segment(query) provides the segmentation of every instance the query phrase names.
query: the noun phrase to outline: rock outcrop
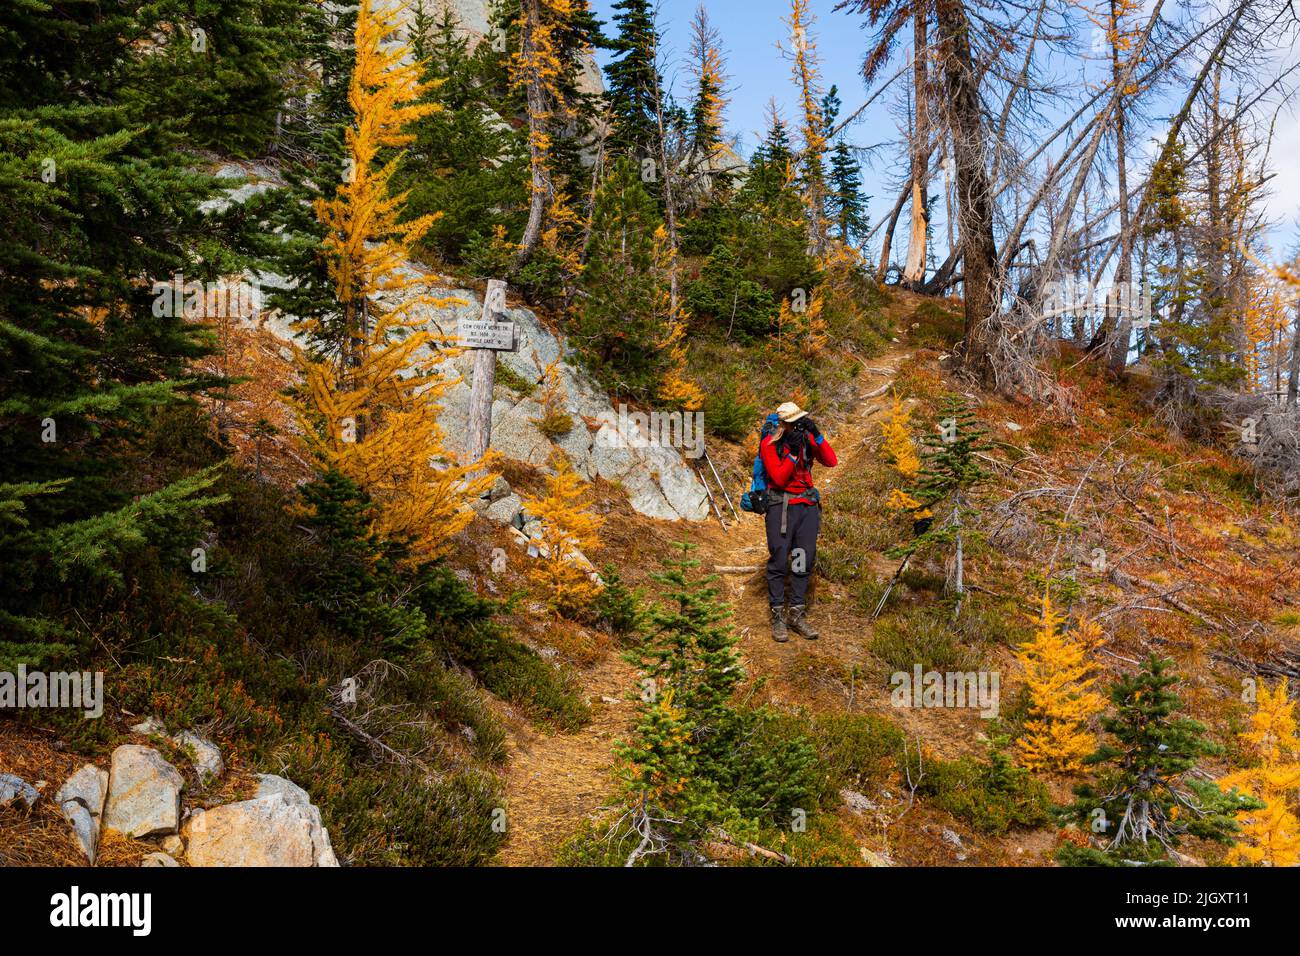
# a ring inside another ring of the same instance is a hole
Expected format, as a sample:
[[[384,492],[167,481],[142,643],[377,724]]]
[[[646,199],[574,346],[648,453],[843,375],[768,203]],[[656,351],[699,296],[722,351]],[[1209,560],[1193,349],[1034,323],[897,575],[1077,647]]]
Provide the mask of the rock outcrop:
[[[200,781],[206,782],[219,777],[224,773],[225,767],[220,751],[212,742],[190,731],[183,731],[171,738],[174,743],[190,757]]]
[[[169,741],[188,756],[201,783],[208,782],[224,774],[225,767],[219,748],[209,740],[190,730],[185,730],[175,734],[168,734],[165,724],[156,717],[150,716],[143,721],[131,727],[132,732]]]
[[[498,363],[509,371],[500,375],[492,413],[491,447],[506,457],[543,469],[558,448],[585,480],[600,477],[622,485],[634,510],[653,518],[703,520],[710,514],[706,490],[678,447],[654,441],[618,411],[581,367],[572,351],[529,308],[517,307],[505,311],[517,330],[517,350],[498,353]],[[455,340],[460,317],[478,319],[481,314],[481,297],[470,289],[449,287],[410,261],[404,267],[407,277],[420,279],[424,289],[407,288],[386,293],[386,304],[393,306],[417,295],[422,300],[410,305],[410,314],[436,335]],[[472,355],[464,354],[438,363],[439,372],[457,381],[442,395],[440,420],[449,450],[462,453],[467,429]],[[537,427],[544,408],[533,397],[505,388],[500,377],[533,384],[556,359],[565,410],[574,427],[552,441]],[[225,197],[208,201],[206,209],[218,211],[255,193],[281,184],[273,167],[226,164],[215,171],[233,182]],[[287,343],[294,340],[295,317],[278,313],[244,317],[249,324],[260,322],[263,328]],[[283,276],[261,273],[244,278],[263,295],[290,285]],[[240,300],[258,301],[251,292]],[[422,362],[430,358],[426,352],[415,357]]]
[[[517,329],[517,351],[497,353],[499,363],[514,373],[514,378],[535,383],[544,368],[557,360],[564,409],[574,426],[552,443],[534,422],[544,414],[541,404],[527,396],[500,397],[493,403],[492,447],[508,457],[542,467],[556,448],[564,452],[579,475],[589,480],[598,476],[622,485],[634,510],[654,518],[702,520],[708,517],[707,493],[678,448],[654,443],[635,431],[636,425],[620,414],[579,366],[573,353],[527,308],[510,308],[506,313]],[[443,363],[442,372],[463,379],[444,395],[442,420],[451,450],[462,451],[469,405],[471,357],[467,354]],[[477,318],[482,310],[479,297],[472,290],[452,289],[436,293],[459,302],[429,307],[426,313],[430,329],[454,338],[460,316]]]
[[[55,797],[89,863],[94,866],[102,830],[110,829],[132,838],[155,838],[160,851],[145,855],[140,866],[176,866],[182,858],[194,866],[340,866],[320,813],[305,790],[283,777],[259,774],[257,792],[252,799],[189,812],[180,827],[183,776],[154,749],[129,743],[114,750],[109,772],[88,763],[67,779]],[[173,739],[187,742],[196,756],[196,769],[202,780],[223,771],[216,748],[201,737],[184,732]],[[40,793],[15,776],[0,774],[0,798],[10,792],[14,801],[31,795],[32,804]],[[160,722],[149,723],[150,734],[167,736]]]
[[[339,866],[318,811],[304,790],[284,778],[261,774],[257,795],[252,799],[197,812],[186,822],[187,858],[191,866],[238,866],[332,867]]]
[[[62,814],[68,821],[80,846],[91,865],[95,863],[104,807],[109,788],[109,773],[91,764],[86,764],[66,780],[56,795],[56,801]]]
[[[0,773],[0,807],[7,807],[17,802],[21,802],[29,809],[33,807],[40,795],[39,791],[21,778],[15,775],[7,773]]]
[[[182,775],[155,750],[143,746],[128,744],[117,747],[112,753],[107,800],[103,816],[103,829],[117,831],[129,837],[145,837],[176,832],[180,819],[180,796],[184,781]]]

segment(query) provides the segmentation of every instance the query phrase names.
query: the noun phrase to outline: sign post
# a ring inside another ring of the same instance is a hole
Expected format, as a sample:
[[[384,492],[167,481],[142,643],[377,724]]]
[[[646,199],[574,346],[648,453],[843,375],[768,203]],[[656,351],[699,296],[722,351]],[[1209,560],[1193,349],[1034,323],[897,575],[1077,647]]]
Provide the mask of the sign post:
[[[468,461],[472,463],[480,460],[489,448],[491,429],[491,413],[495,380],[496,351],[515,351],[515,325],[506,316],[506,282],[492,278],[487,284],[481,316],[478,320],[461,319],[458,324],[458,334],[462,344],[472,350],[473,361],[466,444]]]

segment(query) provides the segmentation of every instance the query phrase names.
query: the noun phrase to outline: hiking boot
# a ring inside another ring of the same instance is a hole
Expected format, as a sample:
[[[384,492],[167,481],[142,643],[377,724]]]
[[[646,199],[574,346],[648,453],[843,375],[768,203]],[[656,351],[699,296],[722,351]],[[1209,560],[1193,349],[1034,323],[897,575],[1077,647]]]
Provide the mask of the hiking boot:
[[[772,635],[774,640],[778,642],[784,642],[788,641],[788,633],[786,621],[786,613],[784,607],[780,606],[771,606],[770,611],[772,626]]]
[[[817,640],[820,634],[808,621],[806,615],[806,607],[802,605],[789,607],[787,614],[788,627],[802,637],[809,640]]]

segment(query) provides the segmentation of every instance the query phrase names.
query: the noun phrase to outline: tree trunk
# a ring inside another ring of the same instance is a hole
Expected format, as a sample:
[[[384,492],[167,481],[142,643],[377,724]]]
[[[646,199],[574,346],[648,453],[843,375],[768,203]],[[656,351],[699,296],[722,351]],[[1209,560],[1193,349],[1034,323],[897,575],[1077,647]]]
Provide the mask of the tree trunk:
[[[1121,89],[1115,110],[1118,196],[1121,240],[1118,261],[1114,277],[1114,291],[1122,293],[1108,298],[1113,305],[1108,311],[1117,310],[1113,320],[1114,333],[1110,346],[1109,366],[1114,373],[1122,375],[1126,367],[1132,328],[1131,297],[1124,294],[1131,279],[1131,268],[1133,237],[1130,222],[1126,168],[1126,136],[1124,96]],[[1115,83],[1127,82],[1122,76],[1118,35],[1119,27],[1116,0],[1110,0],[1110,19],[1112,30],[1112,78]]]
[[[482,459],[490,445],[491,421],[496,364],[496,353],[494,349],[474,349],[470,396],[467,421],[466,449],[468,462],[476,462]],[[492,321],[498,318],[505,305],[506,282],[493,279],[488,281],[481,314],[483,321]]]
[[[970,28],[962,0],[936,0],[937,39],[941,57],[946,97],[950,114],[957,193],[958,234],[962,250],[964,281],[965,332],[962,348],[963,363],[983,382],[991,385],[995,378],[990,357],[990,323],[997,304],[998,269],[993,227],[993,203],[986,163],[980,104],[969,34]]]
[[[913,14],[914,34],[914,48],[913,67],[915,114],[912,147],[912,178],[911,223],[907,260],[903,275],[904,283],[914,288],[923,282],[926,269],[926,244],[930,217],[927,198],[928,180],[928,157],[930,150],[930,136],[928,126],[927,75],[927,28],[928,6],[920,3]]]
[[[670,307],[673,317],[677,314],[679,295],[679,275],[678,262],[679,240],[677,225],[677,204],[675,181],[678,172],[676,163],[668,152],[668,138],[665,119],[662,92],[656,83],[654,92],[658,141],[658,153],[663,179],[662,183],[666,229],[670,247]]]
[[[877,270],[877,281],[883,284],[888,273],[893,236],[900,214],[909,194],[909,184],[903,187],[887,222],[882,242],[882,248]]]
[[[539,0],[521,0],[523,19],[520,41],[522,57],[529,63],[526,84],[526,97],[529,127],[529,142],[531,177],[531,196],[528,220],[514,262],[514,269],[518,270],[528,261],[540,239],[546,205],[551,189],[549,172],[546,166],[546,108],[544,82],[531,58],[535,57],[534,34],[540,27],[540,15]]]
[[[1286,404],[1286,408],[1293,408],[1297,406],[1298,391],[1300,391],[1300,302],[1297,302],[1294,329],[1289,368]]]

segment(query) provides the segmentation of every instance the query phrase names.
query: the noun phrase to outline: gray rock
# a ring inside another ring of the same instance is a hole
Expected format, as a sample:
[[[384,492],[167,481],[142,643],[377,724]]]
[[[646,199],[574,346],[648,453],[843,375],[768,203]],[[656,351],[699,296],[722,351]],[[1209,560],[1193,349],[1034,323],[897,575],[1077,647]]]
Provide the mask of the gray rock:
[[[339,866],[317,810],[305,792],[290,781],[271,775],[259,775],[259,791],[253,799],[225,805],[192,815],[186,826],[188,860],[192,866],[284,866],[288,867]]]
[[[512,489],[509,483],[505,477],[501,475],[497,475],[491,488],[488,494],[488,499],[494,503],[511,494]]]
[[[596,475],[621,485],[634,509],[650,517],[672,520],[682,517],[668,501],[658,480],[660,472],[647,467],[643,456],[652,449],[634,449],[619,443],[616,430],[605,422],[597,433],[592,449],[592,466]],[[704,495],[702,485],[699,494]]]
[[[313,850],[310,821],[302,809],[287,802],[282,795],[231,803],[196,813],[186,822],[187,858],[191,866],[202,867],[238,866],[265,867],[309,867],[313,865]]]
[[[878,805],[871,801],[864,795],[859,792],[847,789],[841,789],[840,794],[841,798],[849,809],[857,813],[863,813],[873,811],[878,809]]]
[[[582,421],[575,416],[574,425],[570,430],[554,439],[555,445],[563,451],[576,472],[586,480],[592,480],[596,475],[593,459],[594,439],[592,434]]]
[[[91,865],[95,863],[104,806],[109,787],[109,773],[91,764],[86,764],[67,779],[56,795],[56,801],[63,815],[72,827],[76,838]]]
[[[218,778],[224,773],[224,763],[219,749],[210,741],[190,731],[183,731],[171,738],[177,746],[188,754],[201,781],[206,781]]]
[[[514,406],[502,401],[494,402],[491,447],[509,458],[540,467],[546,466],[552,453],[552,445],[534,421],[543,415],[542,405],[531,399],[525,399]]]
[[[487,510],[486,517],[498,524],[507,525],[514,523],[515,519],[519,514],[522,506],[522,501],[518,495],[513,493],[491,504]]]
[[[157,718],[150,716],[143,721],[129,728],[134,733],[153,736],[166,736],[167,732],[164,723]]]
[[[565,358],[558,367],[564,398],[564,410],[574,421],[574,428],[551,443],[530,419],[542,417],[542,405],[530,398],[514,403],[501,399],[493,403],[492,446],[508,457],[544,468],[554,447],[562,449],[580,475],[589,480],[597,475],[620,482],[628,491],[633,509],[657,518],[702,520],[708,517],[707,495],[692,469],[676,449],[629,441],[615,454],[600,448],[599,436],[592,435],[585,421],[618,422],[618,416],[607,398],[579,366],[575,357],[529,309],[517,308],[507,310],[518,331],[518,351],[498,353],[498,360],[524,379],[536,380],[539,367],[546,367],[559,356]],[[447,443],[454,451],[461,451],[468,409],[469,386],[463,381],[442,395],[443,410],[440,419],[447,431]],[[478,316],[481,309],[477,295],[468,289],[445,290],[445,294],[461,299],[467,304],[426,308],[429,326],[454,336],[458,315]],[[445,374],[468,375],[469,359],[464,355],[440,364]]]
[[[129,837],[142,837],[176,832],[179,822],[181,790],[184,782],[182,775],[153,748],[127,744],[117,747],[112,754],[108,795],[103,818],[103,828],[115,830]]]
[[[178,835],[173,834],[165,837],[160,841],[160,848],[166,853],[174,858],[178,858],[184,853],[184,843]]]
[[[339,865],[317,807],[313,804],[307,791],[285,778],[274,775],[260,774],[257,797],[264,797],[277,794],[282,795],[288,802],[305,810],[313,825],[313,839],[315,866],[335,867]]]
[[[869,867],[890,867],[894,866],[893,861],[886,855],[877,853],[867,848],[860,848],[860,852],[863,859]]]
[[[7,807],[20,800],[29,809],[33,807],[40,795],[39,791],[21,778],[15,775],[7,773],[0,773],[0,807]]]
[[[179,863],[171,856],[162,852],[153,852],[144,856],[141,861],[141,867],[179,867]]]

